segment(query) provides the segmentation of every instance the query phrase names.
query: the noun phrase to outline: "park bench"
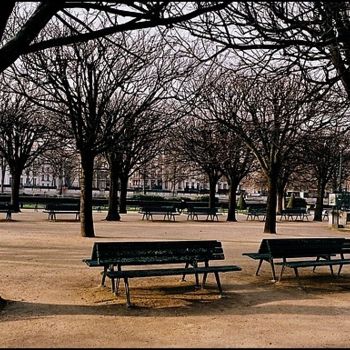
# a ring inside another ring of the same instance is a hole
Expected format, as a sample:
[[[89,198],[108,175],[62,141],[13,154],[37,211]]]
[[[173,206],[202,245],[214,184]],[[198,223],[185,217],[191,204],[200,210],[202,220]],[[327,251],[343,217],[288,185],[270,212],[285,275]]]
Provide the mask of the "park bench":
[[[308,221],[308,216],[310,215],[306,208],[302,207],[298,207],[300,208],[290,208],[282,209],[280,216],[280,220],[284,219],[290,221],[290,220],[295,221],[299,220],[298,219],[302,221],[306,218]]]
[[[187,210],[187,220],[192,220],[196,219],[198,222],[198,217],[201,216],[206,216],[206,221],[213,221],[215,220],[219,221],[218,215],[222,215],[222,213],[218,212],[218,208],[214,207],[215,208],[205,207],[201,207],[189,206]]]
[[[247,209],[247,215],[246,220],[249,220],[249,218],[252,220],[259,219],[257,220],[265,220],[266,216],[266,207],[259,207],[255,208],[249,207]],[[261,219],[260,218],[261,216]]]
[[[245,255],[256,260],[259,260],[259,264],[256,273],[257,276],[263,261],[269,262],[271,267],[273,280],[276,282],[275,265],[282,265],[281,271],[278,281],[280,281],[286,267],[293,268],[299,284],[300,285],[298,270],[298,268],[307,267],[313,267],[313,271],[315,271],[316,266],[329,266],[329,267],[333,276],[333,265],[337,265],[341,266],[345,264],[350,264],[350,259],[344,259],[343,252],[343,245],[345,241],[345,238],[286,238],[282,239],[262,239],[258,252],[254,253],[242,253]],[[312,260],[294,260],[299,258],[315,258]],[[331,258],[339,254],[340,255],[340,259],[333,259]],[[282,262],[275,262],[274,259],[282,259]]]
[[[0,212],[1,212],[6,214],[5,219],[7,220],[11,220],[12,218],[12,213],[16,212],[11,204],[6,202],[0,202]]]
[[[176,210],[175,206],[169,205],[171,206],[146,206],[140,207],[139,213],[143,215],[142,220],[146,219],[147,220],[151,219],[153,222],[153,216],[156,215],[161,215],[163,216],[163,220],[167,220],[166,219],[175,221],[175,216],[181,214]]]
[[[45,206],[45,210],[43,212],[48,214],[48,220],[51,220],[56,221],[56,215],[61,214],[71,214],[75,215],[75,220],[80,220],[80,205],[79,203],[73,204],[75,203],[49,203]]]
[[[120,278],[124,280],[127,305],[131,307],[129,286],[128,279],[139,277],[169,276],[176,275],[182,275],[182,280],[188,275],[194,275],[196,282],[196,288],[199,288],[199,274],[203,275],[202,284],[204,288],[208,273],[213,273],[221,296],[222,290],[219,276],[219,272],[240,271],[241,267],[234,265],[221,265],[209,266],[209,262],[219,260],[225,260],[221,242],[214,240],[192,240],[190,241],[165,241],[143,242],[95,242],[93,246],[91,258],[82,260],[90,267],[103,267],[101,285],[104,285],[106,276],[111,279],[112,293],[118,294]],[[163,265],[165,264],[181,264],[183,267],[155,268],[148,265]],[[141,266],[141,268],[135,268],[135,266]],[[127,265],[127,269],[123,268]]]

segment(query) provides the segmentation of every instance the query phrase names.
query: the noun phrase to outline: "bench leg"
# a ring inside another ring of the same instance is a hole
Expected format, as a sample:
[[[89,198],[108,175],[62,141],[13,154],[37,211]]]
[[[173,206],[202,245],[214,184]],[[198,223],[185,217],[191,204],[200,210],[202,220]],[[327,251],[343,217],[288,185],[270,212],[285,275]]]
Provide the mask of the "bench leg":
[[[342,269],[343,265],[342,264],[339,266],[338,273],[337,275],[340,276],[340,273]]]
[[[104,287],[105,287],[105,283],[106,275],[108,267],[106,266],[104,266],[104,272],[103,270],[102,275],[101,286]]]
[[[132,305],[130,299],[130,294],[129,287],[128,278],[124,278],[125,289],[126,297],[127,307],[131,307]]]
[[[202,284],[202,288],[205,288],[205,285],[208,273],[205,272],[203,275]],[[205,267],[208,267],[209,265],[208,261],[205,261]]]
[[[279,283],[281,281],[284,270],[285,269],[285,265],[283,264],[281,269],[278,281]]]
[[[118,295],[119,292],[120,278],[117,278],[114,283],[114,286],[112,291],[114,291],[114,294],[117,295]],[[121,271],[121,266],[119,265],[117,265],[117,270],[120,271]]]
[[[316,262],[320,260],[320,259],[319,255],[316,259]],[[316,266],[313,267],[313,272],[315,272]]]
[[[220,294],[221,295],[223,291],[222,292],[222,288],[219,276],[219,272],[214,272],[217,284]]]
[[[269,261],[271,266],[272,272],[273,281],[276,281],[276,275],[275,268],[274,264],[273,259],[270,259]]]
[[[258,276],[259,274],[259,272],[263,262],[263,259],[260,259],[259,262],[258,267],[256,271],[255,276]]]
[[[186,281],[185,280],[186,273],[185,275],[184,273],[181,279],[182,282]],[[187,262],[186,261],[185,268],[185,269],[189,267],[189,263]]]
[[[298,285],[302,290],[303,288],[301,284],[300,278],[299,277],[298,268],[294,267],[294,271],[298,282]]]

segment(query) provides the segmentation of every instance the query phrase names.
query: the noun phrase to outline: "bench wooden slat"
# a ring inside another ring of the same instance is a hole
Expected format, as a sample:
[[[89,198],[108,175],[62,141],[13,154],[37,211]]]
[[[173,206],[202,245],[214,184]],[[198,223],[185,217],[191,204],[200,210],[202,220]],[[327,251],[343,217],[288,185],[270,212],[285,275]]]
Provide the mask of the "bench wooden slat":
[[[124,278],[147,277],[154,277],[158,276],[192,274],[198,273],[199,274],[217,272],[242,271],[240,267],[235,265],[227,265],[223,266],[218,266],[202,267],[194,268],[190,267],[186,268],[174,268],[160,269],[138,270],[109,271],[107,272],[107,276],[111,278]]]
[[[277,265],[284,265],[288,267],[294,268],[295,267],[306,267],[319,266],[340,265],[350,264],[350,259],[335,259],[331,260],[323,260],[313,261],[309,260],[299,261],[295,261],[279,262],[275,264]]]

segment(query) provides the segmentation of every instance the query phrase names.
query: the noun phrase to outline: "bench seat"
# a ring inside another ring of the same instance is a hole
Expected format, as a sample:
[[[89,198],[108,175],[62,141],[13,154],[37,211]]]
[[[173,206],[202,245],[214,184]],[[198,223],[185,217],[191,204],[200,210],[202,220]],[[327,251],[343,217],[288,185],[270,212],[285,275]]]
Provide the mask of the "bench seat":
[[[337,265],[341,265],[350,264],[350,259],[334,259],[332,260],[316,260],[318,261],[312,260],[296,261],[280,262],[274,263],[277,265],[283,265],[287,267],[294,268],[305,267],[322,266]]]
[[[195,268],[191,267],[185,268],[178,268],[156,269],[142,269],[134,270],[112,271],[108,271],[106,275],[110,278],[126,278],[147,277],[166,276],[177,275],[196,274],[224,272],[235,271],[241,271],[241,267],[234,265],[224,265],[226,266],[221,266],[199,267]]]

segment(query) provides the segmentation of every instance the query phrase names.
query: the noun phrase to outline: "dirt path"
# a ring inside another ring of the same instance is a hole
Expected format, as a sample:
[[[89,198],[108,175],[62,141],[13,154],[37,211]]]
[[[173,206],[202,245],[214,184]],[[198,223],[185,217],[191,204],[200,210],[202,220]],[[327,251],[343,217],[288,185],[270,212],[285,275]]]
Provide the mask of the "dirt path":
[[[277,284],[271,283],[270,268],[264,264],[260,276],[255,277],[256,262],[242,255],[243,252],[256,251],[262,238],[271,236],[263,233],[263,222],[245,221],[245,216],[241,216],[238,223],[214,222],[188,222],[185,216],[176,217],[176,222],[142,222],[140,214],[132,213],[122,216],[122,222],[103,222],[104,213],[94,213],[96,237],[92,239],[82,238],[79,234],[79,223],[67,219],[49,223],[45,214],[28,210],[14,216],[14,222],[0,221],[0,295],[9,302],[0,312],[0,347],[112,347],[117,348],[190,347],[350,347],[350,267],[343,267],[343,277],[336,279],[331,278],[327,268],[320,268],[315,275],[308,269],[303,269],[300,274],[306,290],[298,289],[294,274],[288,270],[283,281]],[[118,298],[114,297],[108,284],[106,288],[99,287],[100,278],[99,269],[87,267],[81,260],[90,256],[93,241],[171,240],[176,239],[217,239],[222,241],[227,263],[241,266],[243,271],[222,274],[222,284],[226,295],[219,299],[214,278],[208,277],[208,289],[194,291],[192,278],[182,284],[177,277],[168,277],[131,280],[131,298],[136,307],[127,310],[123,290]],[[278,236],[283,237],[319,236],[323,237],[332,236],[347,237],[350,232],[336,232],[329,229],[326,222],[319,223],[311,222],[283,222],[277,224]]]

